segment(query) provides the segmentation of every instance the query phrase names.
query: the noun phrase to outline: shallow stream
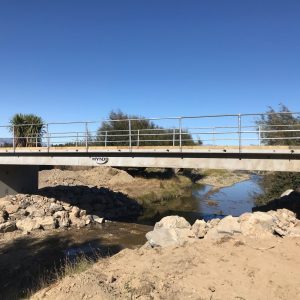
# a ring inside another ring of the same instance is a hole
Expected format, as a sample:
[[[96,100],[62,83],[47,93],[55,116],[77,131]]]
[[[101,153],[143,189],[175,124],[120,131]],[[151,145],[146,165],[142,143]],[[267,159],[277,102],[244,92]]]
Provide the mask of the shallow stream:
[[[165,202],[165,205],[153,205],[153,207],[146,209],[143,216],[140,220],[141,222],[149,225],[153,225],[163,217],[169,215],[177,215],[185,217],[191,224],[197,219],[203,219],[208,220],[212,218],[221,217],[228,215],[238,216],[245,212],[251,212],[256,196],[263,192],[259,183],[260,177],[257,175],[251,175],[250,179],[248,180],[237,183],[231,186],[218,189],[208,185],[195,185],[191,194],[187,197],[174,198]]]

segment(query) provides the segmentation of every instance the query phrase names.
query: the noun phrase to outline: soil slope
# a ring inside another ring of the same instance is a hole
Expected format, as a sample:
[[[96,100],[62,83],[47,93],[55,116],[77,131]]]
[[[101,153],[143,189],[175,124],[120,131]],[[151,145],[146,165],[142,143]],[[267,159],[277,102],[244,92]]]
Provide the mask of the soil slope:
[[[269,239],[259,240],[243,237],[239,240],[225,239],[220,241],[196,240],[181,247],[174,247],[130,250],[126,249],[111,258],[101,260],[86,272],[71,277],[67,277],[60,282],[41,291],[34,295],[31,299],[199,299],[293,299],[300,299],[300,238],[292,238],[288,237],[282,238],[274,237]]]

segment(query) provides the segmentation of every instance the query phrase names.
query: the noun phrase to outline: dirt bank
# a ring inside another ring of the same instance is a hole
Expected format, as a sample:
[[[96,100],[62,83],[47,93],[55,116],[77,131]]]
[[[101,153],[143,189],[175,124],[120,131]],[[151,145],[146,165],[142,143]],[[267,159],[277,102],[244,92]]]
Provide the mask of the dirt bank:
[[[180,175],[172,176],[163,172],[148,172],[145,177],[139,176],[132,176],[126,171],[109,167],[98,167],[85,170],[64,170],[56,169],[39,171],[39,186],[40,188],[59,185],[70,186],[79,185],[98,188],[105,187],[113,191],[123,193],[127,195],[131,198],[137,200],[141,203],[153,202],[182,196],[188,192],[193,183],[188,177]]]
[[[247,180],[251,177],[249,173],[241,172],[234,172],[222,170],[185,170],[176,174],[172,173],[169,169],[159,169],[149,168],[142,171],[127,171],[109,167],[97,167],[84,170],[77,169],[69,170],[51,169],[53,170],[44,170],[39,173],[39,188],[51,186],[64,185],[64,186],[83,185],[90,187],[105,187],[117,192],[123,193],[145,205],[187,195],[191,192],[191,188],[194,183],[211,185],[218,189],[229,186],[241,181]]]
[[[198,219],[193,226],[182,217],[176,216],[169,216],[165,217],[155,224],[154,229],[146,234],[147,243],[139,249],[122,251],[109,259],[101,259],[94,265],[86,271],[76,275],[66,277],[57,283],[42,290],[33,296],[32,299],[63,299],[67,297],[74,299],[248,299],[300,299],[300,260],[299,256],[300,246],[300,222],[294,213],[285,209],[275,211],[247,213],[237,217],[228,216],[222,219],[213,219],[207,222]]]
[[[201,184],[210,185],[214,187],[214,189],[219,189],[225,187],[231,186],[236,183],[250,179],[250,173],[246,172],[231,171],[225,170],[198,170],[198,171],[202,176],[199,180],[195,181],[199,184]]]
[[[31,298],[34,299],[185,299],[300,299],[300,238],[273,238],[261,240],[245,238],[238,240],[223,240],[219,241],[197,240],[182,247],[173,247],[132,250],[124,250],[112,258],[101,260],[86,272],[69,277],[60,282],[41,291]]]
[[[33,231],[29,234],[17,231],[0,234],[0,299],[25,299],[30,294],[51,282],[56,281],[66,273],[71,273],[70,270],[64,270],[65,266],[70,267],[67,261],[73,261],[84,252],[86,256],[80,266],[80,271],[86,270],[94,263],[97,258],[110,256],[125,248],[134,248],[139,247],[146,242],[145,235],[152,227],[135,224],[110,222],[103,224],[97,224],[92,227],[62,229],[60,228],[50,231],[42,231],[44,230]],[[78,267],[76,264],[76,272],[78,272]]]

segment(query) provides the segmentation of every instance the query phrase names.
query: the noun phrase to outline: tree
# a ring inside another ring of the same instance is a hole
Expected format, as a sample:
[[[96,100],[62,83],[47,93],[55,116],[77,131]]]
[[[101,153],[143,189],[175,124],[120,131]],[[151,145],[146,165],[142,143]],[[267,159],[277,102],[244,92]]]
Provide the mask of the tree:
[[[37,116],[33,114],[21,114],[19,113],[14,115],[10,121],[10,130],[13,134],[14,141],[16,147],[24,147],[41,146],[42,141],[42,137],[44,133],[44,123],[41,117]]]
[[[262,142],[265,145],[300,145],[300,118],[295,116],[291,114],[289,109],[284,105],[280,103],[280,109],[277,113],[271,106],[269,109],[261,118],[256,124],[260,126]]]
[[[292,114],[290,114],[290,110],[285,105],[281,104],[278,113],[271,106],[267,112],[267,115],[261,117],[261,118],[257,123],[261,128],[262,132],[260,137],[264,138],[261,142],[266,145],[300,145],[300,119]],[[262,178],[261,183],[265,193],[257,197],[256,202],[257,205],[265,204],[274,199],[279,198],[284,191],[288,189],[295,189],[300,186],[300,173],[290,172],[276,172],[272,173],[268,173]],[[299,130],[297,131],[289,131],[291,130]],[[278,132],[272,132],[276,130]]]
[[[178,129],[166,129],[157,125],[152,121],[139,116],[126,114],[120,111],[112,111],[109,115],[108,121],[103,122],[97,132],[96,140],[98,144],[103,146],[106,142],[106,146],[117,145],[121,145],[128,146],[131,137],[131,145],[134,146],[164,145],[173,146],[173,139],[175,145],[179,145],[179,140],[180,138]],[[191,135],[188,132],[183,130],[182,133],[182,145],[196,145]]]

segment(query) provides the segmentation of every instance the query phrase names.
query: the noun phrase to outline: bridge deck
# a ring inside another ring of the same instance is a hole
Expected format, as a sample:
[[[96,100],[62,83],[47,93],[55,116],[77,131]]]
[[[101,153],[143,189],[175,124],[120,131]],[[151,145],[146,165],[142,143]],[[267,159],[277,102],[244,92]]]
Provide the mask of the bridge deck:
[[[9,148],[0,148],[0,165],[61,165],[86,166],[138,167],[189,168],[225,169],[238,170],[252,170],[281,171],[300,172],[300,147],[290,146],[245,146],[241,148],[234,146],[195,146],[171,147],[167,146],[151,147],[125,147],[57,147]]]
[[[16,147],[15,149],[11,147],[0,147],[0,155],[3,153],[30,153],[34,154],[43,152],[44,153],[68,153],[87,152],[94,153],[119,152],[156,153],[164,153],[169,152],[176,153],[180,152],[193,153],[237,153],[278,154],[300,154],[300,146],[244,146],[240,148],[239,146],[184,146],[180,147],[176,146],[133,146],[129,148],[128,146],[109,146],[105,147],[101,146],[90,146],[86,147],[82,146],[73,147],[50,146],[52,147]]]

